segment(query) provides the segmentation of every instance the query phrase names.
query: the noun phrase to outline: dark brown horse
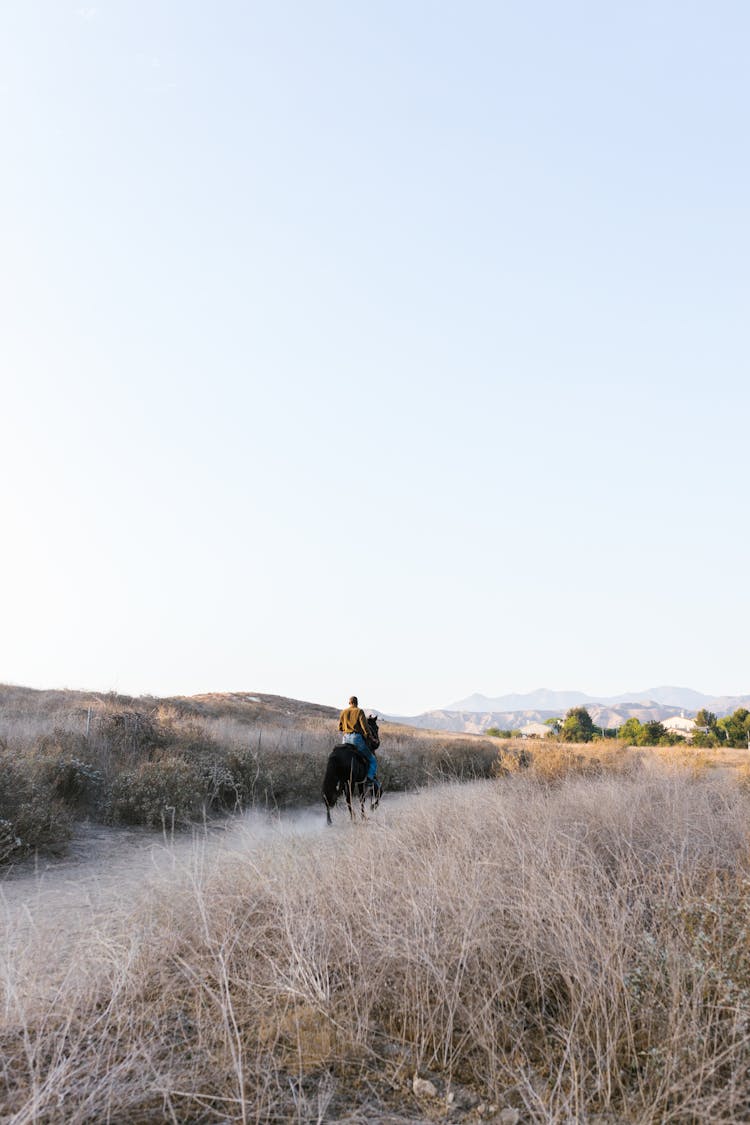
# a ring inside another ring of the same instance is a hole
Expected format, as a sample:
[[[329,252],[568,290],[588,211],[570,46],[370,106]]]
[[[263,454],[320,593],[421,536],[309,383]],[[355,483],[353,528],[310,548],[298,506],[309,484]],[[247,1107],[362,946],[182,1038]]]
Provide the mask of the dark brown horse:
[[[332,824],[331,811],[340,796],[344,794],[352,820],[354,816],[352,804],[352,795],[359,797],[361,816],[365,817],[365,801],[369,796],[371,809],[377,808],[382,790],[379,782],[367,780],[368,763],[362,753],[353,745],[344,743],[334,748],[328,759],[323,785],[322,794],[326,809],[327,823]],[[367,720],[370,733],[368,744],[372,752],[380,746],[377,716],[369,716]]]

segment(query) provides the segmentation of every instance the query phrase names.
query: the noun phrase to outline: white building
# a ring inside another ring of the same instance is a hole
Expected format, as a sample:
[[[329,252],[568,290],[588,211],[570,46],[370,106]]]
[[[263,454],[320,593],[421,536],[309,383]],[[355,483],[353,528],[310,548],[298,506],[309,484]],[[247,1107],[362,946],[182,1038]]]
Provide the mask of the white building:
[[[692,738],[694,732],[696,727],[695,720],[687,717],[683,714],[662,720],[662,724],[668,733],[675,734],[683,738],[688,739]]]
[[[552,728],[545,724],[538,722],[531,722],[520,728],[520,735],[525,738],[531,737],[538,738],[545,737],[550,733]]]

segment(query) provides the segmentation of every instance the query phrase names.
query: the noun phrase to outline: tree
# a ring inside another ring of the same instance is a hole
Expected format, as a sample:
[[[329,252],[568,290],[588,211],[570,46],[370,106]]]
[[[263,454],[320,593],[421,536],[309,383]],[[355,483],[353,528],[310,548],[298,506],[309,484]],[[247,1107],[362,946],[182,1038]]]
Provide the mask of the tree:
[[[731,716],[725,716],[717,720],[716,732],[721,742],[730,745],[734,743],[737,732]]]
[[[618,733],[620,738],[625,739],[630,745],[638,745],[643,726],[637,717],[629,717],[621,726]]]
[[[655,720],[642,723],[635,717],[631,717],[623,723],[618,732],[620,738],[626,739],[631,745],[650,746],[661,744],[671,744],[673,740],[661,722]]]
[[[576,707],[568,711],[563,722],[560,734],[562,741],[571,742],[588,742],[592,740],[594,733],[594,724],[589,712],[583,707]]]
[[[733,714],[719,719],[716,725],[716,732],[722,741],[729,745],[737,747],[743,747],[750,744],[750,712],[745,708],[738,708]]]
[[[697,712],[695,719],[696,728],[702,730],[706,735],[714,732],[717,725],[717,715],[703,708]]]
[[[656,745],[667,738],[667,733],[666,729],[661,722],[655,720],[644,723],[638,745]]]
[[[608,739],[613,739],[618,737],[618,728],[612,727],[595,726],[594,731],[594,741],[602,741]]]

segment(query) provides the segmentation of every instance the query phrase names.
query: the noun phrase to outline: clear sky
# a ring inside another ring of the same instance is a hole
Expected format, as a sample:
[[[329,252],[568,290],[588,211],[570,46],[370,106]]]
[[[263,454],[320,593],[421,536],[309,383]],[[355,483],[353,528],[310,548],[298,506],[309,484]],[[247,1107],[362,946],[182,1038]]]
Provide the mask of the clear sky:
[[[749,692],[750,122],[750,9],[744,0],[605,3],[547,0],[441,3],[434,0],[206,2],[189,0],[5,0],[0,8],[0,469],[2,484],[0,681],[163,694],[221,690],[267,691],[339,705],[354,691],[366,705],[401,714],[444,705],[475,690],[492,695],[544,686],[607,693],[675,682],[711,692]]]

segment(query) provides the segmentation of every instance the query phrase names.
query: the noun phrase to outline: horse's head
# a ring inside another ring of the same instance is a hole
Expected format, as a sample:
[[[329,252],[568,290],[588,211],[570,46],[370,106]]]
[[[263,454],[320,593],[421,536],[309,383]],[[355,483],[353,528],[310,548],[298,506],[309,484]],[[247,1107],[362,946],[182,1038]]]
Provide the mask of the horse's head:
[[[370,715],[367,719],[368,726],[370,733],[370,739],[371,749],[377,749],[380,744],[378,725],[378,719],[376,715]]]

